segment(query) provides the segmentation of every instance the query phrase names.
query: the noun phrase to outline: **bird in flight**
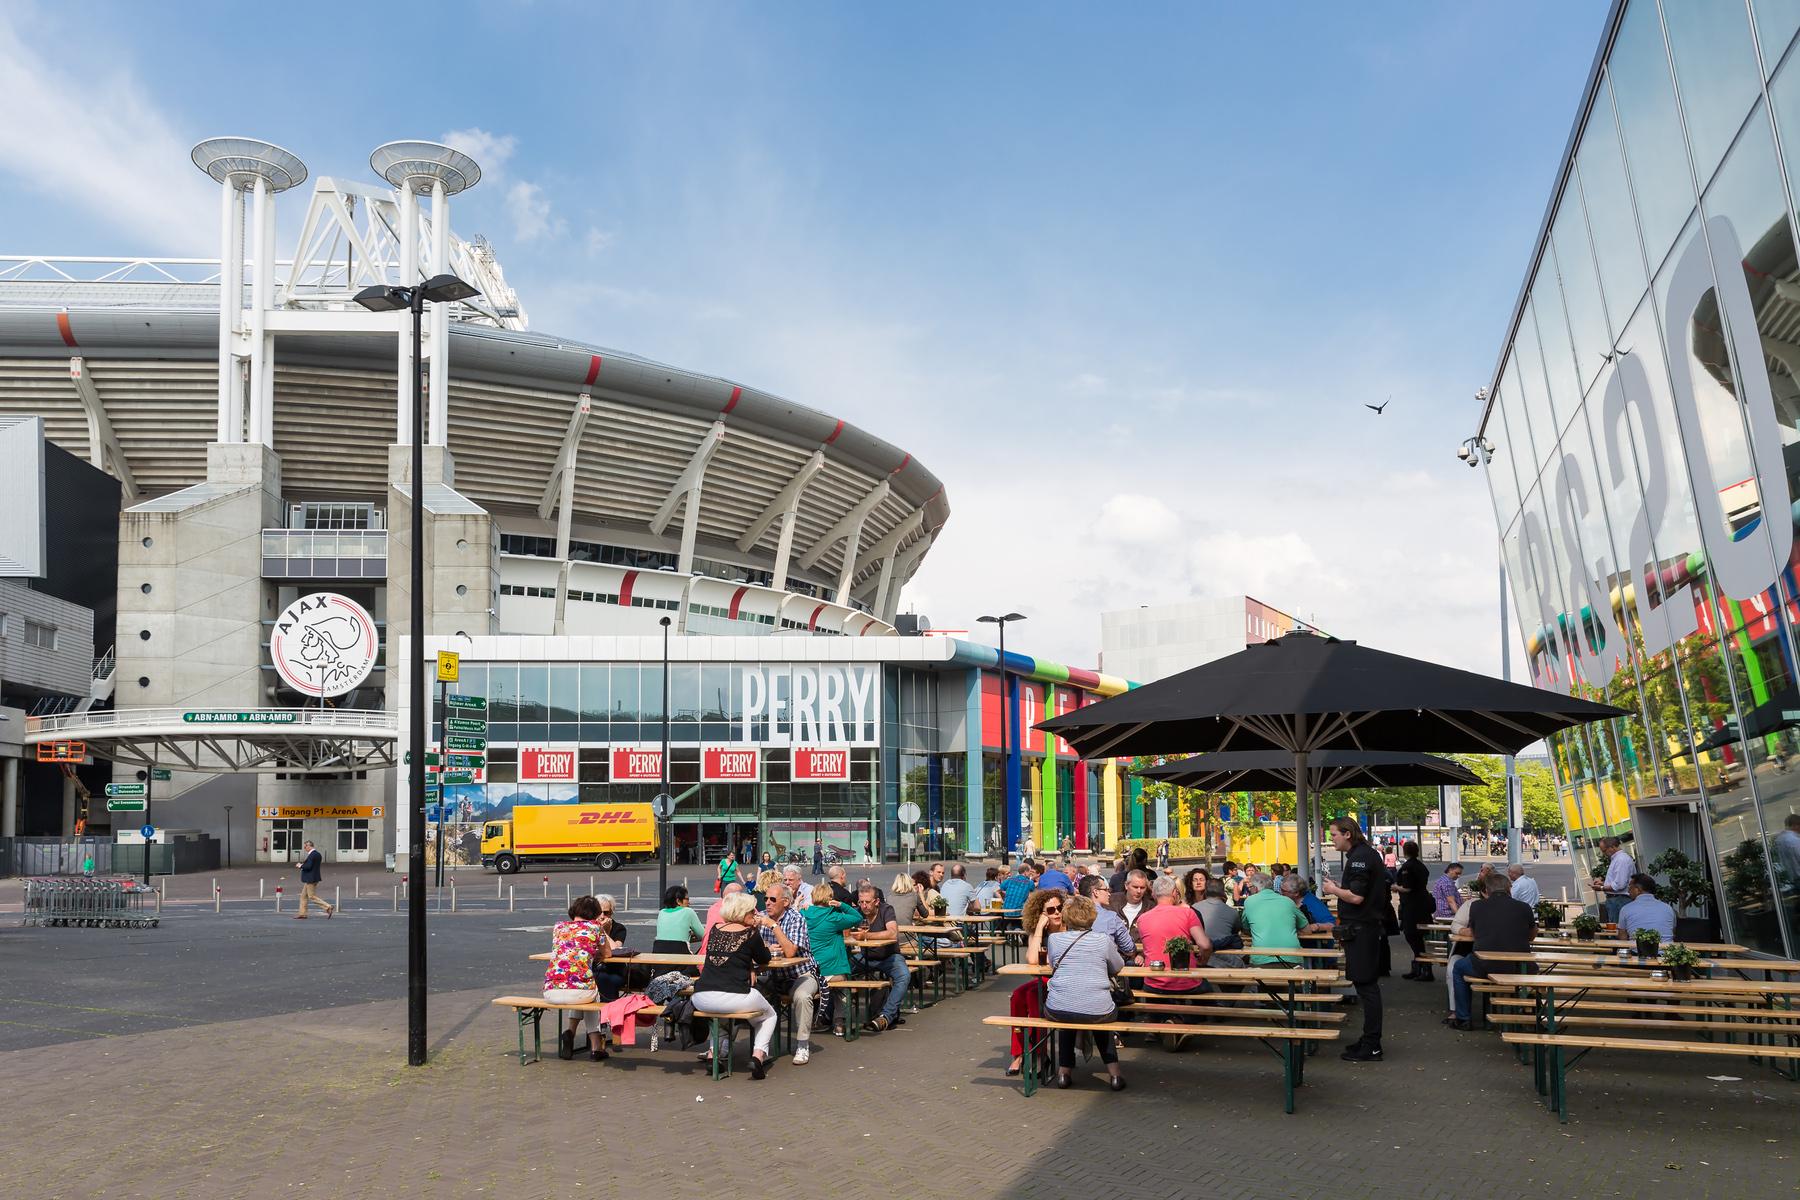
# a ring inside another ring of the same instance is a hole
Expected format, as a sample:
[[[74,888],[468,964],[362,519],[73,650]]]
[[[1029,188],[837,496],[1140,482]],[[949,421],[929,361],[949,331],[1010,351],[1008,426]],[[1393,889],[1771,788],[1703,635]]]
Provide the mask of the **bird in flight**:
[[[1391,394],[1382,404],[1376,405],[1365,402],[1364,406],[1379,415],[1381,415],[1386,407],[1391,403]]]

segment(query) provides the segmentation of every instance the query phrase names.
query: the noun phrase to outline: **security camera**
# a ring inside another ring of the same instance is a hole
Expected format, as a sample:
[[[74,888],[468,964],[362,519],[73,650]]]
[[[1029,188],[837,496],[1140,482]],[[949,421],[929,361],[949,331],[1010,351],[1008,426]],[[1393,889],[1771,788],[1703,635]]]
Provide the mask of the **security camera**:
[[[1466,462],[1472,459],[1472,453],[1470,448],[1466,443],[1458,447],[1457,454],[1458,458]]]

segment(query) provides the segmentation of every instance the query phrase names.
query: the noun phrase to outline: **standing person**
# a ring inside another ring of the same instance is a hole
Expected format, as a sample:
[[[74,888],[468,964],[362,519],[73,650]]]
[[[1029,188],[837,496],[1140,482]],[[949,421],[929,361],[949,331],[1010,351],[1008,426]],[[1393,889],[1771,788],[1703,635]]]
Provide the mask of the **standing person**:
[[[1616,924],[1620,913],[1630,897],[1629,892],[1631,877],[1637,871],[1632,856],[1624,851],[1620,838],[1609,836],[1600,839],[1599,846],[1602,852],[1608,856],[1604,875],[1592,877],[1591,884],[1594,890],[1601,894],[1605,921]]]
[[[327,919],[334,915],[335,908],[321,899],[317,893],[317,887],[322,879],[322,856],[310,839],[303,843],[303,857],[298,865],[302,887],[298,912],[294,919],[307,919],[307,908],[309,901],[324,909]]]
[[[1074,844],[1072,837],[1065,834],[1061,843],[1062,862],[1065,869],[1071,865],[1073,860]]]
[[[1169,840],[1165,837],[1160,839],[1156,849],[1157,867],[1159,872],[1167,869],[1169,865],[1170,853],[1170,847]]]
[[[726,886],[739,881],[738,863],[735,857],[727,851],[721,855],[715,885],[715,893],[722,896]]]
[[[1422,961],[1425,951],[1424,933],[1421,927],[1430,923],[1433,914],[1434,900],[1429,890],[1429,872],[1420,859],[1420,850],[1416,841],[1408,840],[1402,846],[1403,860],[1396,874],[1396,888],[1399,894],[1399,924],[1413,957],[1411,968],[1402,978],[1428,982],[1433,980],[1431,964]]]
[[[815,841],[812,856],[812,874],[815,879],[822,877],[824,873],[822,848],[819,843]]]
[[[775,870],[775,862],[770,852],[765,849],[762,854],[758,866],[758,875]]]
[[[1338,932],[1344,947],[1346,976],[1353,985],[1363,1008],[1363,1030],[1360,1039],[1339,1057],[1350,1062],[1380,1062],[1383,1058],[1381,1043],[1383,1028],[1382,996],[1379,983],[1387,937],[1383,923],[1392,916],[1386,870],[1378,853],[1368,843],[1355,819],[1340,816],[1330,823],[1331,843],[1343,856],[1343,881],[1337,884],[1327,878],[1321,881],[1321,890],[1338,900]]]

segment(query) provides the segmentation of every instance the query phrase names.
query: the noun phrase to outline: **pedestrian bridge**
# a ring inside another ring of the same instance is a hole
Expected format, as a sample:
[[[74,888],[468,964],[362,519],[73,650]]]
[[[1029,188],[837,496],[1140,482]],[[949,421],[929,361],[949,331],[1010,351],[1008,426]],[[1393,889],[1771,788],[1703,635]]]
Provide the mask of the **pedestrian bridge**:
[[[326,708],[272,708],[237,710],[209,710],[190,707],[142,707],[27,718],[25,742],[32,745],[63,742],[83,742],[86,755],[140,767],[160,766],[201,772],[322,773],[394,767],[399,734],[396,714],[383,710],[350,710]]]

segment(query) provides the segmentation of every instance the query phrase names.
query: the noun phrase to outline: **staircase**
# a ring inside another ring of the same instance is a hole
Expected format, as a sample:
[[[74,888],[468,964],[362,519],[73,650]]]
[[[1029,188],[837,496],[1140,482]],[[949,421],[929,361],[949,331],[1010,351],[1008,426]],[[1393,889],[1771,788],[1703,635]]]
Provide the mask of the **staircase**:
[[[115,648],[108,648],[106,652],[94,661],[91,672],[90,691],[86,697],[52,695],[39,697],[28,712],[30,716],[59,716],[86,712],[98,706],[104,708],[110,703],[115,691],[116,661]]]

